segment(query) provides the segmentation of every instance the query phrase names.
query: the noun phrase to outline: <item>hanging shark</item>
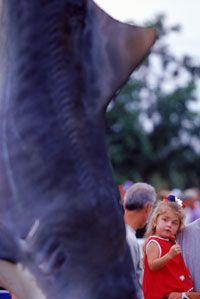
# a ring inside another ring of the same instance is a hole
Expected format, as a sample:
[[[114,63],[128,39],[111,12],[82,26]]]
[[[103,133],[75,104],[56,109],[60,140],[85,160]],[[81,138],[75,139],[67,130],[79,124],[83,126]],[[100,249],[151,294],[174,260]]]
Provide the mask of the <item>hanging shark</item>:
[[[9,290],[19,299],[131,299],[136,298],[136,288],[130,255],[126,241],[122,207],[115,183],[105,140],[105,112],[110,101],[126,82],[133,71],[142,61],[155,41],[155,30],[151,28],[143,28],[119,22],[108,15],[91,0],[1,0],[0,5],[0,193],[0,285]]]

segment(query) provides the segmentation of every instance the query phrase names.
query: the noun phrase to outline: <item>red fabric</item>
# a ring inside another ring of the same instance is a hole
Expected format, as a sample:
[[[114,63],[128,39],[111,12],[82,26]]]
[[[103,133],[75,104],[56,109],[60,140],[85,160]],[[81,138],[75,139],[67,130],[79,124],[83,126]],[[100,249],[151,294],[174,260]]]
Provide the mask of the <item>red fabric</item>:
[[[162,269],[155,271],[151,271],[148,265],[147,256],[145,252],[144,261],[144,272],[143,283],[144,299],[162,299],[166,295],[173,291],[174,292],[187,292],[193,288],[193,283],[189,271],[186,266],[181,255],[180,254],[176,256],[165,265]],[[146,244],[148,244],[150,240],[154,240],[158,242],[161,248],[161,256],[165,255],[170,249],[173,244],[168,240],[153,236],[149,238]]]

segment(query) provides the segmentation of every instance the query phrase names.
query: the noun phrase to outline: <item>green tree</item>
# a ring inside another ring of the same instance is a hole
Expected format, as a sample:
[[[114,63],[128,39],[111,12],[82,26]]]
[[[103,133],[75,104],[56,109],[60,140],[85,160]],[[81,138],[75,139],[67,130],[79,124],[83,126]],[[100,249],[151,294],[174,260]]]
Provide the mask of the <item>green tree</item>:
[[[142,180],[153,184],[158,188],[171,188],[176,187],[183,188],[200,185],[200,172],[197,168],[197,164],[200,159],[200,145],[199,136],[200,122],[199,113],[192,109],[192,105],[196,104],[198,100],[197,95],[197,82],[200,72],[200,68],[194,64],[193,59],[188,56],[177,58],[171,51],[167,41],[170,34],[174,32],[178,34],[180,27],[176,26],[166,27],[164,16],[158,16],[154,21],[148,24],[157,28],[158,38],[150,56],[146,59],[142,65],[130,78],[128,82],[114,101],[108,106],[107,118],[108,145],[117,183],[122,183],[127,179],[135,181]]]

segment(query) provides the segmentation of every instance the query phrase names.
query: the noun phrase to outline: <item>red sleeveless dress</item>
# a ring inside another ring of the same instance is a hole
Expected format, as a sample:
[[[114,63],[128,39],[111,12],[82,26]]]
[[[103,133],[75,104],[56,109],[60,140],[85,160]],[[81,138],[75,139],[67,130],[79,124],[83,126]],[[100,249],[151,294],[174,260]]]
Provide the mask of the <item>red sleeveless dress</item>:
[[[186,266],[184,262],[181,254],[177,255],[166,264],[162,269],[154,271],[150,270],[148,265],[147,256],[144,252],[144,270],[143,283],[144,299],[162,299],[163,297],[171,292],[185,292],[190,291],[193,287],[193,283],[189,271]],[[165,239],[155,236],[151,236],[147,241],[146,248],[150,242],[156,242],[160,249],[160,257],[166,254],[174,244],[167,239]]]

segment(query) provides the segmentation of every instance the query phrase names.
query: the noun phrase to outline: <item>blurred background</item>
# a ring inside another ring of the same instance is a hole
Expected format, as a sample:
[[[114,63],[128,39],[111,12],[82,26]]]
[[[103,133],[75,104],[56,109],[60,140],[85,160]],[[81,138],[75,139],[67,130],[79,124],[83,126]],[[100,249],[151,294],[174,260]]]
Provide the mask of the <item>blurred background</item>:
[[[151,54],[133,74],[126,85],[110,105],[107,112],[107,141],[117,184],[122,187],[128,182],[144,181],[150,183],[161,193],[167,190],[177,189],[182,193],[189,188],[199,188],[200,184],[200,76],[200,41],[199,22],[200,0],[193,0],[185,2],[178,0],[123,0],[118,3],[114,0],[97,0],[98,5],[105,10],[116,19],[143,26],[152,26],[157,29],[158,37],[157,41],[152,49]]]

